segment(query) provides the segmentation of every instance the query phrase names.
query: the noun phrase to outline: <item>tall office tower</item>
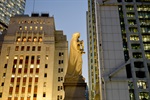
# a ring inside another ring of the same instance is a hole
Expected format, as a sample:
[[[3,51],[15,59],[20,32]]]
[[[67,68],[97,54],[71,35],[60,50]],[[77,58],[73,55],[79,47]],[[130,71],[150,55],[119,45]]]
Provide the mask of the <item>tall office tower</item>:
[[[99,78],[99,70],[98,61],[99,63],[98,58],[98,52],[97,41],[98,43],[97,38],[96,29],[96,25],[95,21],[96,23],[95,7],[95,1],[93,0],[88,0],[88,5],[87,20],[87,24],[88,30],[87,28],[88,34],[87,33],[88,39],[88,61],[89,59],[88,63],[88,67],[89,83],[89,99],[92,100],[100,100],[100,92],[99,83],[100,85],[99,81],[100,83]]]
[[[99,86],[100,100],[149,100],[150,98],[150,41],[150,4],[150,0],[89,0],[89,8],[87,16],[87,20],[88,24],[87,26],[88,32],[88,51],[90,63],[92,63],[92,56],[91,52],[95,52],[91,47],[94,42],[92,39],[96,39],[94,40],[97,41],[98,59],[99,73]],[[92,70],[92,66],[89,65],[89,74],[90,72],[89,80],[91,81],[94,75],[97,75]],[[96,38],[89,36],[94,33],[93,30],[93,24],[97,25],[96,26]],[[91,91],[95,93],[98,91],[89,88],[90,92]],[[94,99],[94,94],[90,95],[90,100]],[[90,87],[97,86],[90,83],[89,82]],[[95,7],[93,12],[91,12],[91,7]],[[93,15],[96,21],[92,21],[93,19],[92,17]]]
[[[55,29],[54,17],[50,17],[49,14],[37,14],[35,13],[30,16],[26,15],[22,15],[16,16],[11,18],[10,23],[8,29],[6,33],[1,35],[1,40],[0,69],[0,100],[63,100],[64,96],[63,84],[65,72],[66,72],[67,59],[68,55],[68,43],[64,34],[63,36],[63,31]]]
[[[0,3],[1,8],[0,9],[0,31],[1,31],[8,28],[8,26],[10,18],[11,17],[17,14],[23,14],[24,13],[25,5],[26,0],[1,0]]]

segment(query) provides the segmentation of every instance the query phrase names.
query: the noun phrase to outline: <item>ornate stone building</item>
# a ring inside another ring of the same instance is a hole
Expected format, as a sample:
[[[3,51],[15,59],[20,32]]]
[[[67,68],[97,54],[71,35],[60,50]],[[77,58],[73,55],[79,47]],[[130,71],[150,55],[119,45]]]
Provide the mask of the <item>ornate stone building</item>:
[[[50,17],[49,14],[44,14],[46,13],[40,14],[34,13],[30,16],[26,15],[21,15],[12,17],[9,24],[8,31],[1,35],[0,36],[1,41],[0,42],[0,78],[0,100],[63,100],[64,96],[63,84],[65,72],[66,72],[66,67],[68,58],[68,43],[66,37],[61,30],[56,30],[55,27],[54,17]]]

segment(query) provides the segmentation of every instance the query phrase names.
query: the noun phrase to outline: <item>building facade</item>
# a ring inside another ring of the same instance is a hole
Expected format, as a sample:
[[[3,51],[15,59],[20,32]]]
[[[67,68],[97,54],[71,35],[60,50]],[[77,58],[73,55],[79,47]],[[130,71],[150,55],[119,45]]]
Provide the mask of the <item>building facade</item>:
[[[88,26],[87,24],[88,33],[88,37],[89,43],[88,41],[89,48],[88,46],[89,63],[90,61],[90,52],[94,52],[90,48],[90,44],[95,43],[89,39],[91,39],[90,34],[95,34],[91,30],[92,24],[96,24],[96,36],[95,41],[97,41],[97,48],[99,72],[99,86],[100,100],[149,100],[150,98],[150,55],[150,29],[149,25],[150,17],[150,0],[89,0],[89,8],[94,7],[94,13],[92,13],[88,10],[87,18]],[[88,19],[92,16],[95,16],[96,22],[90,22],[94,19]],[[90,94],[90,100],[94,99],[96,95]],[[89,66],[89,73],[92,73],[91,66]],[[97,90],[93,90],[89,90],[92,91],[96,94]],[[89,79],[90,80],[92,79],[90,74]],[[90,87],[93,86],[89,83]]]
[[[23,14],[24,13],[25,5],[26,0],[14,0],[16,1],[12,0],[1,0],[0,3],[0,7],[1,5],[0,10],[0,31],[1,31],[8,28],[9,20],[10,22],[10,17],[11,17],[17,14]]]
[[[97,37],[96,30],[96,22],[95,7],[95,1],[93,0],[88,0],[88,10],[86,14],[87,14],[87,34],[88,32],[87,37],[88,37],[87,40],[88,44],[87,42],[88,46],[88,68],[89,84],[89,100],[96,100],[97,97],[97,100],[101,99],[100,98],[100,90],[99,86],[100,82],[99,78],[100,74],[99,75],[98,55]]]
[[[31,15],[31,17],[27,15],[23,15],[15,16],[11,18],[9,26],[7,32],[6,32],[0,36],[1,41],[0,42],[1,53],[0,54],[0,85],[1,83],[0,90],[0,100],[63,100],[64,96],[63,84],[65,72],[66,72],[66,67],[68,58],[68,43],[66,37],[61,30],[56,30],[55,28],[54,17],[50,17],[49,14],[37,14],[35,13]]]

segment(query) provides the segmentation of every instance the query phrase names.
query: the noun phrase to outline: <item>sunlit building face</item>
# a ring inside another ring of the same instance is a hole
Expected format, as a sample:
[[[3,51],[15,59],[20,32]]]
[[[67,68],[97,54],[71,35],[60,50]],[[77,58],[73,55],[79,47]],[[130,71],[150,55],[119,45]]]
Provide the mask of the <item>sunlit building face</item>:
[[[43,14],[47,16],[42,17],[42,13],[40,17],[40,15],[35,17],[26,15],[15,16],[11,18],[9,26],[6,34],[1,35],[0,34],[0,39],[2,39],[0,42],[0,82],[1,86],[0,93],[0,100],[63,100],[64,98],[64,90],[63,85],[65,72],[66,72],[67,65],[68,43],[66,37],[63,33],[63,31],[59,31],[54,28],[54,24],[48,24],[50,23],[54,23],[54,18],[49,16],[49,14]],[[3,39],[3,35],[6,37]]]

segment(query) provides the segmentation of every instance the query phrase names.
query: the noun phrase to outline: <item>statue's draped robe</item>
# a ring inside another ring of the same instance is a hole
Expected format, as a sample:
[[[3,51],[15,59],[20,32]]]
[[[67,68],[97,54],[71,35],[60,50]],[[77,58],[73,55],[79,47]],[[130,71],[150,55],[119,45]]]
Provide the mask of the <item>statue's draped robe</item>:
[[[66,75],[66,77],[78,78],[82,73],[82,55],[80,49],[81,48],[77,45],[79,44],[80,45],[80,43],[78,41],[78,37],[81,35],[78,33],[75,34],[74,33],[70,44],[70,52],[69,56],[68,67]]]

